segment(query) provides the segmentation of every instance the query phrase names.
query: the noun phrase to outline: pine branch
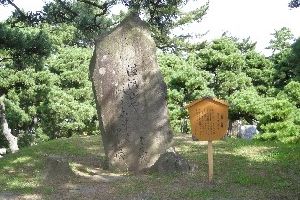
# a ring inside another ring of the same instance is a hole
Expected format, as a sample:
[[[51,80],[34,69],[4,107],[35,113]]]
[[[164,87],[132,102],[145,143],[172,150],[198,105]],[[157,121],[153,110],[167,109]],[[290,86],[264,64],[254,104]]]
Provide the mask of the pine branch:
[[[15,8],[17,12],[21,15],[22,18],[27,19],[28,17],[19,7],[10,0],[7,0],[8,3]]]
[[[77,13],[71,9],[71,8],[67,6],[65,2],[61,0],[56,0],[62,7],[64,9],[69,12],[72,16],[72,18],[74,18],[78,16],[78,13]]]
[[[106,2],[101,5],[98,4],[94,2],[92,2],[88,0],[79,0],[77,1],[82,2],[98,8],[105,11],[105,13],[106,13],[109,6],[109,4],[110,3]]]
[[[11,57],[8,57],[4,58],[0,58],[0,62],[3,62],[7,60],[13,60],[13,58]]]

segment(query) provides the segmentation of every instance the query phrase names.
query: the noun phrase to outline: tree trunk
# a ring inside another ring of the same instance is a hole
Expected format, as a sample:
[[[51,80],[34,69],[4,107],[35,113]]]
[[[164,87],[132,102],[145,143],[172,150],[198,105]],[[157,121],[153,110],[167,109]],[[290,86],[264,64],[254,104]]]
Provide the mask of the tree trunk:
[[[8,125],[6,118],[5,111],[5,106],[4,101],[0,101],[0,115],[1,123],[3,131],[3,134],[9,143],[9,147],[12,153],[14,153],[18,151],[19,150],[18,145],[18,138],[11,134],[11,130]]]

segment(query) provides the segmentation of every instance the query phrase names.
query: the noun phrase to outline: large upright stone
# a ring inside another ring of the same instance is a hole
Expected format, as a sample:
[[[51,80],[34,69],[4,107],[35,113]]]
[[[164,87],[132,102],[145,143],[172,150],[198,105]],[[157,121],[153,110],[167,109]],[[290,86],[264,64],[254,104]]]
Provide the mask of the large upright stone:
[[[165,152],[169,145],[172,139],[167,112],[166,99],[166,85],[160,72],[156,58],[156,49],[155,44],[147,27],[138,16],[131,15],[127,18],[111,32],[103,36],[97,41],[93,57],[91,62],[90,71],[95,96],[103,143],[108,162],[110,168],[125,171],[138,171],[151,166],[158,159],[159,155]]]

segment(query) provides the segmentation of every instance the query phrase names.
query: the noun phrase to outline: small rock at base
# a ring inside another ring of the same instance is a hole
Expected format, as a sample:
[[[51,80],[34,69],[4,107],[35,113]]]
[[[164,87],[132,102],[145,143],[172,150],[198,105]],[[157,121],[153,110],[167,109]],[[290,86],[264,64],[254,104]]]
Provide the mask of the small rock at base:
[[[7,149],[5,148],[0,148],[0,154],[2,154],[2,155],[7,153]]]
[[[165,153],[160,155],[159,159],[156,162],[149,170],[152,172],[164,173],[179,172],[187,172],[195,170],[196,167],[193,165],[189,164],[187,160],[180,155],[174,152],[167,152]]]

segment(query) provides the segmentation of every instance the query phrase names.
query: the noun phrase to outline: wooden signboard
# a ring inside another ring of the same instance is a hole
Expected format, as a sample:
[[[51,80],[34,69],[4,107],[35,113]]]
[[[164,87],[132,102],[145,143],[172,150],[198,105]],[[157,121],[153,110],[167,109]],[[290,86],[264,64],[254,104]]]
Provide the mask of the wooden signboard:
[[[188,110],[191,126],[192,134],[198,139],[202,141],[208,141],[208,174],[209,182],[212,183],[213,173],[213,153],[212,140],[218,140],[224,137],[227,131],[228,127],[228,104],[224,101],[209,97],[201,99],[195,101],[186,106]]]
[[[228,105],[226,102],[213,98],[207,97],[202,99],[194,101],[185,107],[189,109],[188,110],[191,126],[192,134],[198,139],[202,141],[209,141],[218,140],[224,137],[227,131],[228,127]]]

